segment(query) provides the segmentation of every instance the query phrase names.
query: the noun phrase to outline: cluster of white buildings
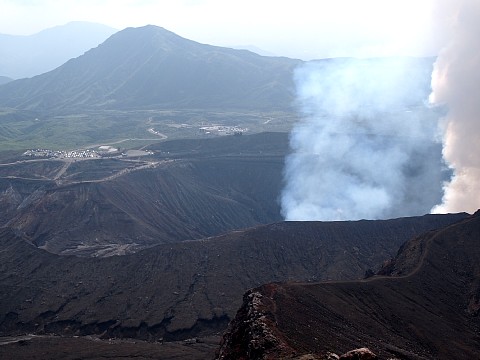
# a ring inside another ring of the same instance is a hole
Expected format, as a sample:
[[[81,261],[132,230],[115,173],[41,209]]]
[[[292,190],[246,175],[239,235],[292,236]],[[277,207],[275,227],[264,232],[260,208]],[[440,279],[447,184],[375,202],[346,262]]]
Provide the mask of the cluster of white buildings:
[[[240,135],[248,131],[248,128],[243,128],[236,126],[214,125],[210,125],[212,126],[206,126],[200,127],[200,131],[204,133],[205,134],[228,135]]]
[[[156,135],[161,136],[162,134],[158,131],[157,131],[153,128],[149,128],[148,131],[149,132]]]
[[[115,153],[119,151],[120,150],[116,148],[111,146],[105,145],[101,145],[103,146],[99,146],[98,151],[105,154],[106,153]]]
[[[24,152],[24,156],[38,157],[57,158],[97,158],[101,156],[94,150],[87,149],[85,150],[74,150],[70,151],[60,150],[38,149],[31,149]]]

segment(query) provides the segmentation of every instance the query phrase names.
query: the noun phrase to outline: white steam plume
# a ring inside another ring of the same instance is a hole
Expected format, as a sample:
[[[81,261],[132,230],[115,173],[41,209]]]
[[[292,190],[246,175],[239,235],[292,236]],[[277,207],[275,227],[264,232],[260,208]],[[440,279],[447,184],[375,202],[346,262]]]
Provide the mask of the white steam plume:
[[[286,158],[285,175],[285,185],[282,195],[282,212],[286,220],[339,220],[367,218],[371,219],[410,215],[428,212],[440,199],[442,178],[440,146],[433,141],[436,134],[438,116],[424,106],[430,91],[429,83],[434,59],[391,58],[366,60],[336,59],[308,63],[296,71],[295,79],[297,87],[298,106],[304,118],[293,129],[290,139],[292,153]]]
[[[433,104],[446,105],[448,112],[442,125],[444,131],[443,146],[443,155],[445,160],[454,171],[454,175],[450,182],[445,185],[442,204],[434,207],[432,211],[437,213],[466,211],[473,212],[480,207],[480,43],[479,39],[480,29],[480,1],[476,0],[441,1],[440,13],[450,20],[449,24],[451,37],[448,44],[441,52],[437,59],[432,76],[432,92],[430,100]]]

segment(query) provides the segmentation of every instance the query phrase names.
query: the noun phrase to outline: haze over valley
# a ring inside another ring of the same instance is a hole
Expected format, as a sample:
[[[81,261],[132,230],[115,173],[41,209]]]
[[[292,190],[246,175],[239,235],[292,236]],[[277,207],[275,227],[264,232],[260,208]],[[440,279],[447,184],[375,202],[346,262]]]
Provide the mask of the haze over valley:
[[[85,22],[71,22],[64,25],[46,29],[31,35],[20,35],[0,34],[0,67],[2,76],[11,79],[17,79],[31,77],[41,74],[54,69],[71,59],[79,56],[90,49],[97,46],[118,30],[100,24]]]

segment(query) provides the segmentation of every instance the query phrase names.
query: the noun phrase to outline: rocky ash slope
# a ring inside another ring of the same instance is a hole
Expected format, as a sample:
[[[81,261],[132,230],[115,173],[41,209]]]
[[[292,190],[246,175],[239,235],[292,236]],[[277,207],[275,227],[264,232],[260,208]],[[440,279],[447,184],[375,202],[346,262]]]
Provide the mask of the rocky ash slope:
[[[7,229],[1,230],[0,243],[0,335],[10,335],[28,332],[78,335],[95,334],[107,337],[127,337],[149,340],[159,339],[176,340],[223,331],[241,304],[242,294],[249,288],[273,281],[297,280],[302,281],[362,278],[366,270],[392,256],[401,244],[412,236],[433,228],[441,227],[463,218],[465,214],[452,215],[436,215],[380,221],[338,222],[290,222],[274,224],[231,233],[210,239],[163,245],[141,251],[135,254],[98,259],[55,255],[34,247]]]
[[[383,359],[391,358],[404,359],[477,359],[480,352],[480,211],[473,216],[441,230],[431,231],[410,241],[402,247],[395,259],[384,267],[377,276],[359,281],[330,282],[314,284],[272,283],[247,292],[243,304],[224,339],[218,359],[286,359],[293,358],[326,359],[328,353],[340,354],[352,349],[366,346]]]
[[[149,147],[155,154],[146,157],[74,161],[44,160],[22,157],[19,161],[11,160],[3,161],[7,165],[0,165],[0,226],[9,227],[33,244],[50,252],[64,255],[101,256],[125,254],[156,245],[219,235],[228,231],[281,221],[278,197],[281,192],[284,158],[288,150],[288,133],[262,133],[253,135],[229,136],[206,139],[166,141]],[[415,214],[411,208],[413,203],[417,214],[424,214],[440,199],[441,179],[440,172],[433,174],[428,171],[430,164],[441,161],[441,147],[433,147],[432,151],[412,160],[415,172],[407,174],[409,181],[409,197],[396,199],[402,204],[393,217],[400,217],[407,213]],[[432,190],[430,195],[423,195],[426,178]]]
[[[9,227],[22,234],[32,243],[51,252],[65,255],[100,256],[127,253],[160,244],[202,238],[219,234],[232,230],[281,221],[280,209],[277,197],[281,189],[285,153],[288,148],[288,135],[281,133],[265,133],[254,135],[200,140],[172,141],[153,146],[154,155],[137,159],[113,159],[80,161],[70,163],[52,160],[24,162],[20,161],[10,166],[2,166],[0,178],[0,226]]]

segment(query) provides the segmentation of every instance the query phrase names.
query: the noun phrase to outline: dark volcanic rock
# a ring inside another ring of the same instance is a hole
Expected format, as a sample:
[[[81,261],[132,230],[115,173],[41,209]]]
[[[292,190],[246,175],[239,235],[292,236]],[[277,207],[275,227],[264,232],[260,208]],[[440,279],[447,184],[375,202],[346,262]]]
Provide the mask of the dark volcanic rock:
[[[96,337],[64,337],[43,335],[39,336],[28,335],[10,338],[0,338],[0,359],[29,360],[93,360],[116,359],[163,360],[199,360],[212,359],[218,344],[218,337],[203,338],[202,341],[158,342],[147,342],[134,340],[107,339],[103,340]]]
[[[476,214],[458,223],[440,230],[430,231],[409,241],[401,250],[390,267],[390,276],[376,276],[365,280],[332,282],[313,284],[268,284],[253,290],[260,303],[255,306],[262,309],[262,317],[266,319],[264,333],[274,333],[280,346],[269,347],[260,358],[290,358],[293,351],[298,356],[309,353],[323,359],[329,353],[342,353],[354,348],[367,346],[381,359],[475,359],[480,352],[480,322],[476,311],[480,285],[480,215]],[[235,332],[235,324],[246,323],[254,319],[242,308],[224,338],[221,357],[233,349],[249,347],[248,337]]]
[[[262,133],[251,135],[222,137],[207,139],[189,139],[164,142],[148,147],[155,154],[137,159],[128,158],[74,161],[70,162],[50,159],[10,161],[1,166],[0,187],[0,226],[7,226],[22,234],[32,243],[50,252],[64,255],[95,256],[121,255],[156,245],[219,235],[228,231],[281,221],[279,198],[283,184],[284,155],[288,152],[288,133]],[[356,245],[356,257],[369,257],[374,256]],[[427,212],[434,203],[426,200],[423,204]],[[361,235],[365,223],[359,222],[357,226]],[[412,179],[412,194],[419,190]],[[391,253],[382,252],[378,256],[391,257]],[[426,157],[423,161],[430,163],[434,159]],[[392,236],[407,240],[391,231]],[[328,230],[334,235],[336,226]]]
[[[360,349],[351,350],[344,354],[339,357],[339,360],[377,360],[378,358],[372,351],[367,348],[358,348]]]
[[[375,268],[383,259],[392,257],[400,245],[410,237],[430,229],[441,227],[463,218],[465,214],[452,215],[436,215],[380,221],[336,222],[285,222],[239,231],[208,239],[161,245],[130,255],[104,258],[81,258],[73,256],[58,256],[34,247],[9,229],[2,229],[0,235],[0,335],[30,332],[79,335],[96,334],[106,337],[129,337],[147,340],[152,339],[179,340],[223,331],[241,304],[241,296],[248,289],[268,282],[293,280],[304,281],[361,278],[367,268]],[[359,346],[348,346],[345,351]]]
[[[279,133],[266,133],[249,136],[221,138],[204,141],[172,141],[156,147],[157,154],[142,162],[117,159],[88,160],[69,163],[53,160],[22,162],[9,166],[2,166],[2,176],[0,180],[0,226],[7,226],[24,235],[30,242],[50,252],[67,255],[100,256],[130,253],[159,244],[203,238],[220,234],[232,230],[281,221],[280,208],[277,198],[281,190],[284,155],[288,148],[288,135]],[[150,167],[149,162],[156,164]]]
[[[274,315],[271,311],[274,305],[271,299],[255,291],[248,291],[244,296],[242,305],[235,318],[229,325],[229,336],[224,338],[216,358],[220,360],[236,359],[240,360],[257,359],[276,359],[280,356],[283,358],[292,358],[297,354],[292,348],[288,346],[286,341],[276,327]]]

